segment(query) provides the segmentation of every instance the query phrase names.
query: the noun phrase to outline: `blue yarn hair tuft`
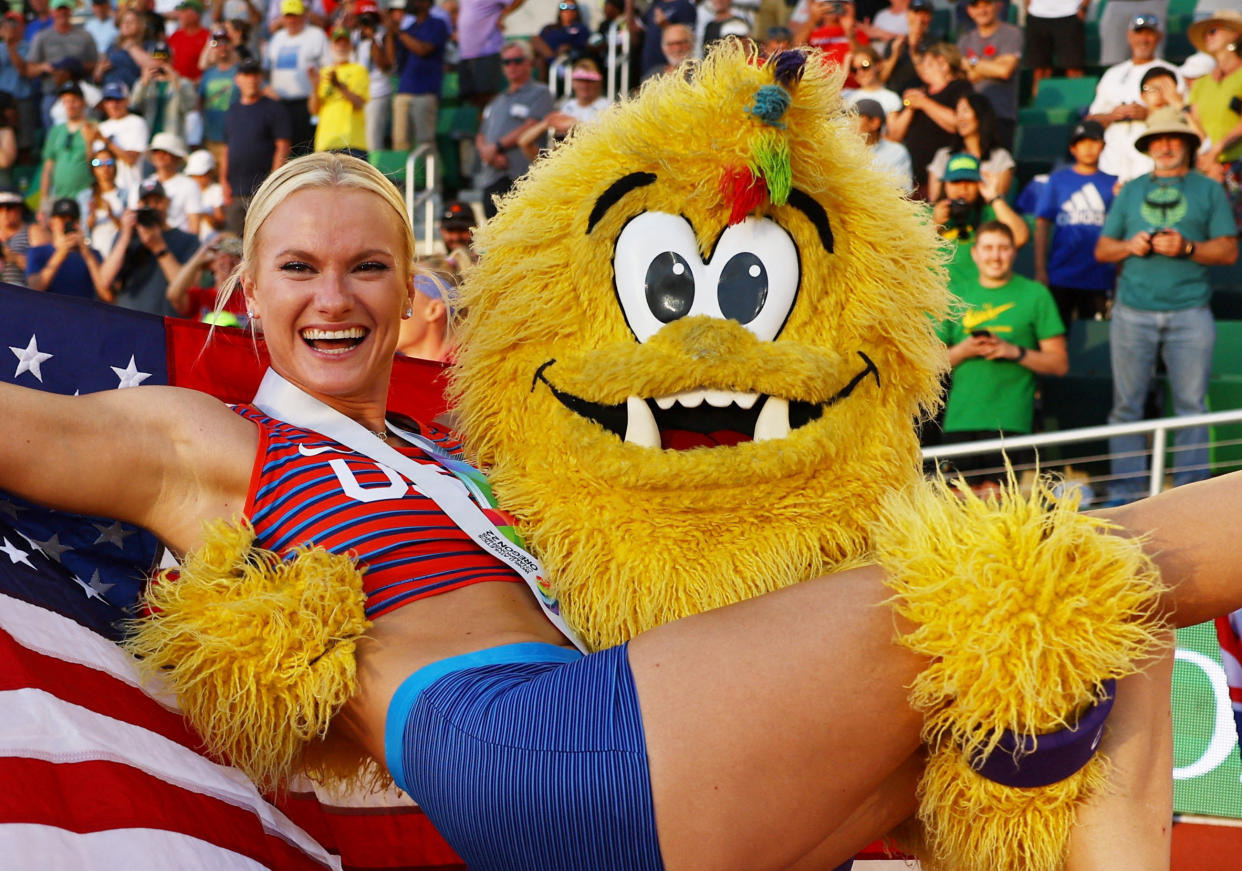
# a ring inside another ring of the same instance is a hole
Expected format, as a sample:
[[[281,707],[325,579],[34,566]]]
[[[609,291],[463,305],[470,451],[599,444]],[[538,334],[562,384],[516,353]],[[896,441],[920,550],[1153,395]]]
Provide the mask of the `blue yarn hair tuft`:
[[[752,106],[745,111],[771,127],[784,128],[785,124],[780,120],[788,109],[792,101],[790,94],[782,87],[778,85],[763,85],[756,91]]]

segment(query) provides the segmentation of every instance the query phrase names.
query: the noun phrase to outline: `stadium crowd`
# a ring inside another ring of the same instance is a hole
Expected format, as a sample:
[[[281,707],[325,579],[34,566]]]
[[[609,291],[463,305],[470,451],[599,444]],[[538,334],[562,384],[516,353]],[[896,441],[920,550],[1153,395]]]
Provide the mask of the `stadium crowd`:
[[[1176,414],[1202,413],[1212,364],[1214,268],[1233,264],[1242,205],[1242,13],[1174,0],[1110,0],[1102,11],[1083,0],[962,0],[953,6],[916,0],[609,0],[582,6],[573,0],[277,0],[119,0],[0,0],[0,236],[5,280],[55,292],[85,295],[154,313],[245,323],[244,310],[213,313],[215,281],[235,264],[249,195],[276,166],[310,150],[344,150],[400,169],[412,148],[439,154],[431,184],[440,207],[443,257],[427,264],[435,279],[425,283],[430,339],[420,318],[402,349],[442,359],[452,354],[448,328],[452,284],[471,262],[470,229],[541,153],[648,77],[665,74],[722,38],[749,40],[763,56],[796,45],[814,45],[846,69],[845,96],[876,159],[914,197],[926,201],[951,253],[950,282],[963,305],[941,328],[955,369],[942,439],[970,439],[1037,429],[1038,376],[1067,372],[1066,333],[1076,319],[1112,319],[1115,391],[1111,422],[1142,417],[1159,356],[1168,373]],[[505,21],[525,3],[527,20],[546,13],[546,24],[513,38]],[[1187,430],[1184,465],[1204,468],[1201,431]],[[1142,477],[1131,465],[1116,476]]]

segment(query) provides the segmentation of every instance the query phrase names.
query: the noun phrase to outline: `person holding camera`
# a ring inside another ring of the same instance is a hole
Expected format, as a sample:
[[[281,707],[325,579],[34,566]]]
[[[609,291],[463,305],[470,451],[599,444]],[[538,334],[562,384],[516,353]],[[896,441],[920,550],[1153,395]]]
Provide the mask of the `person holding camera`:
[[[133,90],[130,100],[147,122],[149,134],[153,137],[157,134],[164,132],[173,134],[184,142],[186,138],[186,115],[197,108],[197,92],[193,82],[181,76],[171,65],[171,55],[167,44],[161,43],[154,46],[151,52],[152,63],[144,69],[138,83]]]
[[[178,316],[219,323],[228,319],[213,320],[219,290],[242,260],[242,245],[240,237],[229,233],[220,233],[205,241],[181,269],[167,287],[166,296]],[[233,316],[233,325],[247,326],[245,302],[240,294],[232,294],[222,310]],[[210,272],[211,280],[207,285],[200,282],[204,272]]]
[[[1110,348],[1114,389],[1109,424],[1142,420],[1148,391],[1152,385],[1158,351],[1164,362],[1175,416],[1205,414],[1216,327],[1209,306],[1212,290],[1207,266],[1235,264],[1238,255],[1237,230],[1228,198],[1220,184],[1190,167],[1201,140],[1180,111],[1168,107],[1149,113],[1147,130],[1134,144],[1154,161],[1154,170],[1129,182],[1119,192],[1106,217],[1094,252],[1098,261],[1122,264],[1110,320]],[[1113,481],[1109,498],[1126,502],[1146,494],[1145,440],[1142,434],[1110,438]],[[1209,477],[1208,428],[1194,427],[1176,431],[1172,480],[1176,486]]]
[[[129,209],[122,215],[116,242],[101,267],[101,285],[119,306],[164,316],[173,316],[175,312],[167,298],[167,288],[199,246],[197,236],[168,226],[166,216],[169,200],[161,183],[155,178],[147,178],[139,187],[138,207]]]
[[[369,76],[369,99],[364,108],[367,145],[371,150],[382,150],[387,147],[392,121],[392,87],[391,76],[395,62],[395,45],[382,23],[378,5],[372,0],[357,0],[354,6],[354,61],[366,69]]]
[[[1033,430],[1036,374],[1062,376],[1069,370],[1064,326],[1048,288],[1012,272],[1017,248],[1011,227],[993,219],[978,227],[969,253],[976,267],[972,277],[960,277],[950,285],[958,301],[951,316],[940,323],[938,331],[947,348],[952,375],[943,424],[945,442],[977,441],[1005,434],[1027,434]],[[986,480],[1003,479],[1004,460],[998,455],[981,455],[954,461],[958,472],[987,468],[994,471]],[[1010,451],[1009,461],[1019,465],[1024,458]]]
[[[972,279],[977,268],[970,251],[979,227],[990,221],[998,221],[1009,228],[1015,248],[1019,248],[1029,240],[1029,227],[998,192],[997,178],[990,173],[982,172],[979,158],[967,152],[960,152],[947,159],[941,197],[933,207],[933,217],[943,238],[953,243],[953,252],[949,266],[950,287],[960,278]]]
[[[49,222],[52,235],[52,243],[30,247],[26,253],[26,285],[32,289],[91,299],[98,297],[106,301],[112,300],[106,284],[102,282],[99,253],[90,247],[81,227],[81,215],[78,203],[73,198],[59,198],[52,206]]]

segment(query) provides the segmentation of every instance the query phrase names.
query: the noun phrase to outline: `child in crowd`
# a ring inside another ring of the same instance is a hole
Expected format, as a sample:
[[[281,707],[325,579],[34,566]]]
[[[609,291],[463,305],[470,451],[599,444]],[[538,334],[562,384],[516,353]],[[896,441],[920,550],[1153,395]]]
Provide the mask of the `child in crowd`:
[[[1050,288],[1067,331],[1074,318],[1088,319],[1101,318],[1106,314],[1115,278],[1115,266],[1095,260],[1094,250],[1109,207],[1113,200],[1117,177],[1099,170],[1100,156],[1104,146],[1104,129],[1098,122],[1087,120],[1077,125],[1070,137],[1069,151],[1076,162],[1053,173],[1042,189],[1036,211],[1035,244],[1035,280]]]

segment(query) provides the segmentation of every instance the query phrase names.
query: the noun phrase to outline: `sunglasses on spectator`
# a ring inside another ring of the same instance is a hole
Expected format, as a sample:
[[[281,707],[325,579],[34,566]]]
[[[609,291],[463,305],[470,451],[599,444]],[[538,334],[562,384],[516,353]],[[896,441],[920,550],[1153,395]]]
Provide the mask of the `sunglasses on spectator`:
[[[511,57],[502,59],[502,64],[506,66],[523,64],[527,62],[524,57]]]
[[[576,11],[578,7],[575,3],[560,3],[558,7],[560,11],[567,11],[571,10]]]
[[[851,66],[851,71],[856,72],[863,71],[871,68],[873,64],[869,61],[863,61]]]
[[[91,167],[100,167],[115,166],[115,160],[111,158],[95,158],[91,160]]]

